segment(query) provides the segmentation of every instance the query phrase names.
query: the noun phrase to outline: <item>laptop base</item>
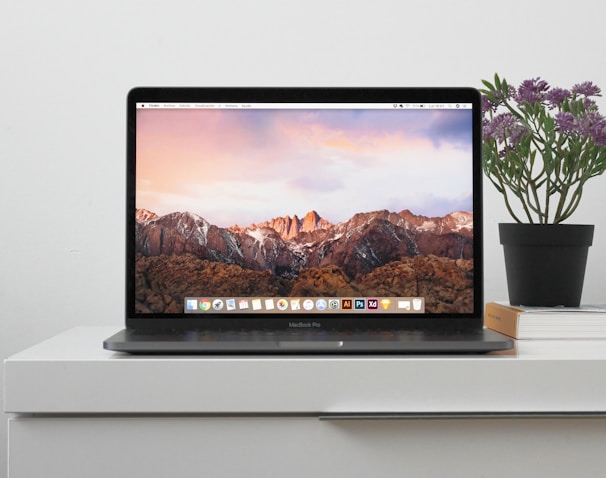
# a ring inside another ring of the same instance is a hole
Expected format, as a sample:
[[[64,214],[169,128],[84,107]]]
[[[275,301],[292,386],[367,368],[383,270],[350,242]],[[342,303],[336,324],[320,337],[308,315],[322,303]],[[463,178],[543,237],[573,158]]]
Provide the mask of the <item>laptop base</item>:
[[[261,331],[257,332],[223,331],[156,331],[152,332],[124,329],[103,342],[106,350],[136,354],[292,354],[389,354],[440,353],[483,353],[510,349],[514,346],[512,339],[491,330],[485,329],[462,332],[443,332],[412,330],[381,332],[369,331],[292,331]]]

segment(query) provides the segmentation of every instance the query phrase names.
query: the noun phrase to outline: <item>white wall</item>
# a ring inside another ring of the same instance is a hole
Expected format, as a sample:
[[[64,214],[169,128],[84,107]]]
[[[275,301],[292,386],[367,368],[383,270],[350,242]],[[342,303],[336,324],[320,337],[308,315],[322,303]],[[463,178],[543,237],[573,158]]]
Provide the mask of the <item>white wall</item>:
[[[493,1],[361,0],[240,0],[109,0],[93,2],[78,0],[2,0],[0,12],[0,354],[2,358],[75,325],[123,324],[125,94],[134,85],[191,85],[378,86],[461,85],[480,86],[480,78],[490,78],[496,70],[514,82],[538,75],[561,87],[589,79],[606,89],[604,14],[606,7],[594,0],[530,2],[526,0]],[[606,176],[591,183],[575,222],[595,223],[597,228],[586,279],[584,302],[606,302],[606,293],[601,282],[601,269],[606,263],[606,216],[601,207],[606,199]],[[506,299],[502,254],[496,233],[496,223],[508,220],[499,198],[486,182],[486,300]],[[0,428],[0,464],[5,461],[6,429],[4,419]]]

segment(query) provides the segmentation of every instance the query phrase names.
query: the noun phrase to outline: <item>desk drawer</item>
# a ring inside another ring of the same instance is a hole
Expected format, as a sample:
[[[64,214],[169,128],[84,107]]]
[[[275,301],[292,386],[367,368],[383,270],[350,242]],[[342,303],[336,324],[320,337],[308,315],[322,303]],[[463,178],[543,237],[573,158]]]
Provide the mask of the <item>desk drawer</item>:
[[[267,477],[311,478],[404,476],[425,477],[447,476],[452,478],[530,476],[571,477],[582,471],[583,476],[606,476],[606,464],[602,459],[606,433],[606,419],[571,418],[553,419],[509,419],[321,420],[311,417],[103,417],[11,418],[9,425],[9,478],[108,478],[154,478],[204,476],[211,477]]]

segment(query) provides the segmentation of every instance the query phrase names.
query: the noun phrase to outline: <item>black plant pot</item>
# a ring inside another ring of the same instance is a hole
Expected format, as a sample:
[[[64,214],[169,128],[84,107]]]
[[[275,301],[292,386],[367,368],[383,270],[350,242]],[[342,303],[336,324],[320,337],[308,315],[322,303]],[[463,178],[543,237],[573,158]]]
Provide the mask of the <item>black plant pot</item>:
[[[504,248],[506,271],[509,294],[509,300],[512,305],[541,306],[559,306],[576,307],[580,306],[588,252],[588,248],[592,245],[594,225],[571,225],[508,224],[500,223],[499,227],[500,241]]]

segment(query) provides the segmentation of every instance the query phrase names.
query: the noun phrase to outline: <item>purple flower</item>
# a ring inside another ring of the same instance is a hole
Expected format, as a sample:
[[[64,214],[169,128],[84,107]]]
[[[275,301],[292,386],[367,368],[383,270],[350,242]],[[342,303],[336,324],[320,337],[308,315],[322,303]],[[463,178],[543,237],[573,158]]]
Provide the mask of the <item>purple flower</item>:
[[[497,105],[496,105],[492,102],[484,95],[482,95],[482,111],[484,115],[490,111],[495,112],[497,108]]]
[[[498,90],[494,92],[494,96],[497,100],[499,102],[505,102],[515,97],[516,93],[516,89],[512,85],[508,85],[507,90],[504,94],[502,90]],[[497,105],[494,106],[498,106],[498,103]]]
[[[555,115],[556,122],[562,134],[577,134],[584,137],[589,137],[597,146],[606,146],[606,119],[596,111],[589,111],[581,116],[575,117],[571,112],[561,112]]]
[[[564,103],[564,101],[571,98],[571,93],[569,90],[561,88],[553,88],[546,93],[545,97],[547,101],[551,106],[552,108],[559,107]]]
[[[589,136],[597,145],[602,146],[606,143],[606,119],[596,111],[591,111],[581,117],[577,118],[577,125],[579,133],[584,136]]]
[[[516,100],[519,104],[526,102],[530,104],[541,103],[545,100],[545,94],[549,87],[547,82],[538,78],[534,78],[522,82],[517,91]]]
[[[516,90],[514,86],[512,85],[508,85],[508,91],[507,98],[509,99],[514,98],[516,94]]]
[[[597,105],[595,101],[587,97],[583,99],[583,107],[587,110],[596,109],[597,107]]]
[[[517,119],[510,113],[504,113],[494,117],[491,121],[486,121],[484,129],[484,135],[485,139],[494,139],[501,143],[507,143],[514,144],[518,142],[526,131],[525,127],[518,123]]]
[[[597,86],[591,82],[587,81],[579,84],[575,84],[572,88],[572,93],[576,95],[583,95],[587,97],[592,96],[601,96],[601,89]]]
[[[606,147],[606,126],[603,126],[601,130],[601,131],[596,132],[596,134],[593,138],[594,143],[598,146],[601,147]]]
[[[606,147],[606,128],[604,128],[597,136],[593,138],[594,143],[598,146],[601,147]]]
[[[555,119],[558,126],[561,132],[566,133],[571,133],[576,131],[576,119],[572,113],[568,112],[560,112],[555,115]]]

